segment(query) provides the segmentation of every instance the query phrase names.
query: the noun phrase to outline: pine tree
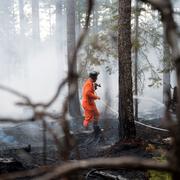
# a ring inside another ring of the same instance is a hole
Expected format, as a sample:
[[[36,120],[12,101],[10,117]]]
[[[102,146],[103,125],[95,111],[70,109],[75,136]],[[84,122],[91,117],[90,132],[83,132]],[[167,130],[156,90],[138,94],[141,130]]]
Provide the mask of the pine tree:
[[[75,0],[67,0],[67,45],[68,63],[68,69],[69,71],[72,70],[75,72],[73,73],[77,73],[77,65],[76,63],[74,67],[71,67],[71,62],[73,53],[75,49],[75,43],[76,38],[75,35]],[[74,87],[74,83],[72,83],[72,78],[74,77],[70,77],[69,80],[69,93],[71,93],[75,87],[75,92],[75,93],[73,97],[69,100],[69,111],[71,116],[73,117],[77,117],[81,116],[80,106],[79,99],[78,86],[78,82],[76,79],[75,85]]]
[[[130,138],[135,137],[136,133],[135,125],[134,121],[133,108],[132,79],[132,73],[131,66],[132,68],[131,55],[131,46],[132,48],[131,41],[131,0],[119,0],[119,10],[118,31],[118,45],[119,67],[119,134],[121,138]]]
[[[32,0],[32,34],[33,40],[36,40],[34,41],[39,42],[40,40],[40,31],[39,16],[39,0]]]

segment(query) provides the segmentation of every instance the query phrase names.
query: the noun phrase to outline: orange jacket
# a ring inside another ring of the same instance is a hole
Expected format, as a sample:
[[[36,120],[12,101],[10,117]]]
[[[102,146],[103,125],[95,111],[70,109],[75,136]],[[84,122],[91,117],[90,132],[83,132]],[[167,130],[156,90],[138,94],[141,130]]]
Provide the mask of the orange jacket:
[[[94,89],[93,82],[89,77],[88,81],[87,79],[83,86],[82,97],[82,105],[85,110],[92,110],[96,109],[96,106],[94,100],[98,99],[98,96],[95,95],[95,91]]]

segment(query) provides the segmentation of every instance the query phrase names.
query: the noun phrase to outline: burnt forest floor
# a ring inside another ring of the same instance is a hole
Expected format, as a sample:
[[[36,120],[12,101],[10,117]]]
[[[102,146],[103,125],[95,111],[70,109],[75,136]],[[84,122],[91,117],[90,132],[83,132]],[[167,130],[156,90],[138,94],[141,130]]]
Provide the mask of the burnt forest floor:
[[[170,145],[164,142],[163,139],[169,137],[168,132],[159,131],[144,127],[141,125],[136,125],[137,136],[135,140],[131,141],[123,140],[125,141],[118,141],[118,121],[114,119],[108,119],[105,124],[100,124],[104,131],[100,133],[98,137],[95,137],[94,133],[90,127],[90,131],[86,131],[82,128],[71,124],[71,129],[74,135],[76,141],[76,145],[74,149],[72,149],[70,156],[70,160],[82,159],[86,159],[100,157],[117,157],[130,155],[131,156],[136,156],[146,158],[150,158],[159,157],[171,148]],[[31,169],[45,165],[52,165],[62,163],[59,159],[59,154],[57,149],[54,143],[51,138],[47,140],[47,144],[46,149],[43,149],[43,146],[37,143],[43,138],[39,139],[35,137],[35,140],[38,139],[34,144],[29,142],[25,136],[21,134],[22,142],[24,137],[25,139],[23,143],[13,147],[9,148],[4,148],[4,144],[1,144],[0,149],[1,157],[2,161],[0,163],[0,172],[1,174]],[[88,169],[88,170],[79,172],[71,177],[71,179],[88,179],[86,180],[99,179],[101,180],[106,179],[122,179],[134,180],[132,179],[141,180],[148,179],[148,173],[144,171],[134,171],[126,169],[115,170],[99,169]],[[159,120],[151,121],[150,125],[160,126]],[[13,132],[9,130],[11,134],[18,134],[18,129],[13,128]],[[22,179],[34,179],[34,177],[19,178]],[[11,163],[6,163],[5,158],[13,162]],[[46,157],[43,152],[46,150]]]

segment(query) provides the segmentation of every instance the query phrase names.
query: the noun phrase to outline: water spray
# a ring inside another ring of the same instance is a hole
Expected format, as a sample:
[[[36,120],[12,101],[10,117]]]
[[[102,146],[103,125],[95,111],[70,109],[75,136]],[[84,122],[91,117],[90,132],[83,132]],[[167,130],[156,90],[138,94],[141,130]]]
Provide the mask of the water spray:
[[[147,125],[138,121],[135,121],[136,124],[139,124],[148,128],[150,128],[156,130],[167,132],[169,132],[169,130],[161,128],[156,127],[149,125]],[[163,104],[155,99],[154,98],[146,97],[141,97],[135,96],[137,97],[132,97],[137,99],[141,98],[142,99],[150,100],[159,104],[163,105],[163,107],[165,107],[164,104]],[[102,100],[100,102],[107,108],[114,113],[118,115],[119,115],[119,113],[108,105],[107,103]]]

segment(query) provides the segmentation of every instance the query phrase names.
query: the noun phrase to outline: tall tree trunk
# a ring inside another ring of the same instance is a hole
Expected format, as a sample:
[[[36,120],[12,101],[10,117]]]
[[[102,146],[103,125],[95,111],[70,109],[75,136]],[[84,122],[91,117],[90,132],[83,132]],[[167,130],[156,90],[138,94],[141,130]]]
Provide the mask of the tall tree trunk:
[[[163,102],[166,106],[167,105],[169,96],[171,92],[170,77],[170,58],[171,58],[170,54],[170,50],[165,38],[164,36],[163,43],[164,48],[163,53],[164,53],[163,62]]]
[[[12,1],[10,0],[6,1],[2,1],[2,0],[0,2],[0,26],[1,30],[0,32],[2,33],[0,38],[1,40],[1,44],[4,43],[8,46],[9,46],[9,41],[12,40],[14,32],[15,27],[13,26],[14,24],[14,19],[12,9]],[[5,46],[4,44],[3,46]]]
[[[15,19],[16,18],[15,15],[16,17],[15,12],[15,1],[13,0],[9,1],[11,2],[11,8],[10,8],[12,12],[12,28],[13,26],[12,31],[12,35],[13,41],[15,39],[16,33],[16,27],[15,29],[16,24]]]
[[[76,7],[77,11],[76,17],[77,25],[77,29],[76,27],[77,31],[76,32],[78,38],[81,32],[81,16],[82,18],[81,13],[81,8],[80,1],[82,0],[77,0],[76,3],[77,9]]]
[[[97,33],[99,29],[98,26],[98,20],[99,16],[98,11],[98,2],[96,1],[93,12],[93,32],[96,33]]]
[[[68,64],[68,68],[69,70],[72,69],[72,67],[70,67],[73,53],[75,49],[75,29],[75,0],[67,0],[67,48]],[[74,117],[78,117],[81,116],[80,105],[79,100],[78,85],[78,81],[74,82],[76,83],[75,87],[73,86],[72,81],[70,78],[69,83],[69,93],[72,92],[72,89],[76,88],[76,91],[73,97],[73,98],[70,99],[69,104],[69,111],[70,115]],[[73,71],[76,73],[77,71],[77,64],[73,67]]]
[[[136,45],[135,48],[135,75],[134,73],[135,81],[134,79],[135,87],[135,96],[136,94],[135,103],[135,109],[134,107],[135,113],[135,120],[138,121],[138,98],[137,100],[138,92],[138,46]],[[139,25],[139,5],[138,0],[136,0],[135,5],[135,10],[136,8],[135,13],[135,40],[136,44],[137,44],[138,44],[138,40],[139,32],[138,33]]]
[[[62,13],[63,4],[63,0],[56,0],[56,42],[57,52],[59,52],[59,50],[62,50],[62,43],[63,45],[62,41],[62,37],[63,39],[62,34],[66,33],[63,31],[63,26],[64,26],[63,22]]]
[[[120,138],[131,138],[135,137],[136,133],[133,111],[133,104],[132,83],[132,72],[131,51],[131,0],[119,0],[119,10],[118,31],[118,45],[119,67],[119,132]]]
[[[14,50],[16,45],[14,40],[15,36],[15,23],[14,4],[14,0],[5,0],[7,1],[1,0],[0,3],[0,39],[1,45],[3,48],[1,49],[3,56],[3,61],[8,65],[6,69],[1,69],[1,71],[7,74],[7,78],[10,78],[12,73],[11,73],[14,68],[16,58],[17,58],[12,50]]]
[[[32,0],[32,36],[34,41],[38,43],[40,40],[40,32],[39,17],[39,0]]]
[[[19,0],[19,12],[20,26],[20,32],[22,39],[24,37],[25,33],[25,22],[24,7],[24,0]]]
[[[20,53],[19,59],[20,57],[21,62],[24,62],[25,62],[27,50],[26,51],[27,47],[26,49],[25,34],[25,28],[26,30],[25,25],[26,27],[25,20],[24,5],[24,0],[19,0],[19,13],[20,29],[20,38],[19,45],[21,49],[25,49]],[[22,67],[21,70],[23,74],[24,78],[27,74],[27,70],[25,65],[23,69]],[[19,63],[21,64],[23,63]]]
[[[49,12],[48,10],[49,20],[49,35],[51,38],[52,34],[52,15],[51,8],[51,4],[49,2],[49,8],[48,6]]]

